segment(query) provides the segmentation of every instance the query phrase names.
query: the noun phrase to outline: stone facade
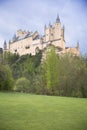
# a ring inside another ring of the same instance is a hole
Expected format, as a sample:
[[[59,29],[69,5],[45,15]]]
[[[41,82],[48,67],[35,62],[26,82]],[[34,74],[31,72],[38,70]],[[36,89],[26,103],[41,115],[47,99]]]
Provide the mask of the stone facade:
[[[79,54],[79,48],[78,46],[74,48],[72,48],[66,47],[66,43],[64,37],[64,27],[61,27],[61,24],[59,16],[57,16],[56,23],[55,21],[54,25],[49,24],[48,28],[45,24],[44,31],[44,35],[42,36],[41,37],[37,31],[33,33],[28,31],[29,32],[23,31],[21,29],[16,32],[18,33],[14,35],[12,39],[11,41],[10,39],[9,46],[9,51],[12,53],[17,53],[21,56],[22,55],[30,54],[35,55],[38,51],[39,50],[43,50],[47,48],[48,48],[48,46],[52,45],[56,47],[57,49],[57,53],[61,54],[70,53],[71,53],[78,56]],[[6,44],[5,42],[5,48],[3,49],[6,49]]]

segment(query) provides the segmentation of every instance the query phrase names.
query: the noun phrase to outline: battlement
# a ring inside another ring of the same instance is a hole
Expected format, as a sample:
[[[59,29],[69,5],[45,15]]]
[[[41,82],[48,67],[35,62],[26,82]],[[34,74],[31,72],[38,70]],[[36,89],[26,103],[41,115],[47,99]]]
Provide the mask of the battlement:
[[[21,29],[17,31],[17,32],[10,41],[9,44],[9,51],[12,53],[18,53],[19,55],[23,55],[30,54],[35,55],[36,53],[37,47],[38,49],[39,50],[44,50],[44,48],[48,48],[48,46],[52,45],[56,47],[57,48],[62,48],[58,50],[58,53],[61,54],[68,53],[70,52],[76,54],[74,55],[78,55],[79,53],[79,47],[71,49],[70,48],[66,48],[66,44],[64,36],[65,31],[64,27],[65,26],[61,27],[61,24],[59,16],[57,16],[57,18],[54,24],[53,25],[49,24],[49,26],[44,25],[44,34],[43,36],[39,36],[41,35],[36,31],[33,33],[28,31],[24,31]],[[7,46],[5,42],[4,44],[4,50],[5,48],[5,51]]]

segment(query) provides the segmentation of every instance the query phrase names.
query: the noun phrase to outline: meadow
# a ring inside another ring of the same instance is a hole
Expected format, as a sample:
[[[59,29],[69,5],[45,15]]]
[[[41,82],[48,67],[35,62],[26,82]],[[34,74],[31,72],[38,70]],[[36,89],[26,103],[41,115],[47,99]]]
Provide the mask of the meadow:
[[[73,98],[67,97],[49,96],[35,95],[20,93],[5,93],[1,92],[0,95],[0,130],[87,130],[87,99],[85,98]]]

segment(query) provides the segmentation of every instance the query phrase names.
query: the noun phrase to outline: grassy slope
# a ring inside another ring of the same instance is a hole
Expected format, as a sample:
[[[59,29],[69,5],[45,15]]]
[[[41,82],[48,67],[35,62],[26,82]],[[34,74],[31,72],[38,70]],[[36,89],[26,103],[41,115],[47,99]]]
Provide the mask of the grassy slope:
[[[58,97],[54,96],[55,97],[47,96],[31,95],[27,94],[11,93],[0,93],[0,130],[87,130],[87,99],[75,98]]]

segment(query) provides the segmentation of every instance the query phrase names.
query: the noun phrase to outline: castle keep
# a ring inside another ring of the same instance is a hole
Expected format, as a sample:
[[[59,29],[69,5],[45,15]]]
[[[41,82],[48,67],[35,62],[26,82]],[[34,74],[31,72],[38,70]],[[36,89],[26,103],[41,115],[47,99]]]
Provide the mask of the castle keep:
[[[57,16],[56,20],[54,24],[54,25],[49,24],[48,28],[45,24],[44,31],[44,35],[42,36],[41,37],[37,31],[33,33],[31,32],[22,31],[21,29],[17,31],[17,32],[9,43],[9,51],[12,53],[17,53],[21,56],[22,55],[30,54],[34,55],[40,50],[45,50],[51,45],[55,46],[58,54],[72,53],[74,55],[78,56],[79,54],[79,45],[76,45],[78,46],[74,48],[66,47],[66,43],[64,37],[64,27],[61,27],[61,24],[59,16]],[[6,50],[7,46],[6,47],[6,43],[4,43],[4,50]]]

